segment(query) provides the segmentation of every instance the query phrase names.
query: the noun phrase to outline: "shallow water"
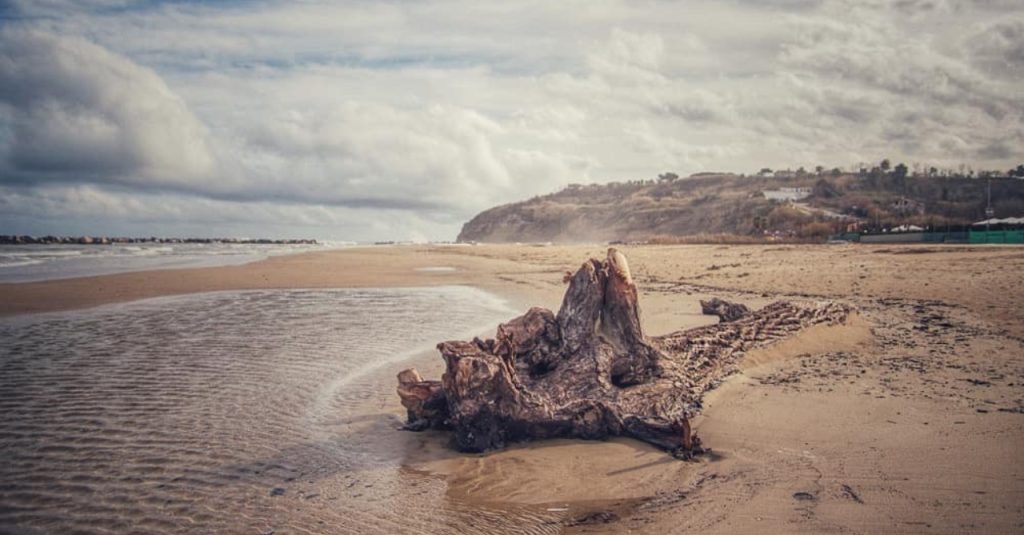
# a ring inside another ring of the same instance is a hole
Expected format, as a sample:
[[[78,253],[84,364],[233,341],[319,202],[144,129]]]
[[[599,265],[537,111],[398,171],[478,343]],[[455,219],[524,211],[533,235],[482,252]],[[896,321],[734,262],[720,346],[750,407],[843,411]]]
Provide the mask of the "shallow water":
[[[344,242],[326,242],[315,244],[194,243],[149,243],[94,245],[63,244],[57,245],[0,245],[0,282],[25,282],[89,276],[155,269],[208,267],[243,264],[275,256],[339,248],[352,245]]]
[[[395,431],[403,417],[394,392],[394,373],[413,362],[437,374],[440,359],[429,351],[437,341],[469,337],[513,315],[502,300],[465,286],[427,289],[229,292],[156,299],[69,313],[22,316],[0,320],[0,528],[18,528],[27,533],[211,533],[351,533],[553,531],[545,508],[494,506],[463,502],[448,495],[444,479],[406,467],[405,459],[437,437]]]

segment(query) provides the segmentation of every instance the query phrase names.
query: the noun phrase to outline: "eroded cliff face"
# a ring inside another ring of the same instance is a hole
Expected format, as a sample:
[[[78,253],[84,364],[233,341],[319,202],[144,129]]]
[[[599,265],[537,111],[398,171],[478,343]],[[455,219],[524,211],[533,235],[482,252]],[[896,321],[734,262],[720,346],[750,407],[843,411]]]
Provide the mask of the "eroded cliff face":
[[[965,178],[910,177],[898,182],[890,176],[867,176],[848,174],[837,176],[803,175],[797,178],[775,178],[718,174],[665,181],[640,181],[572,186],[553,194],[500,206],[481,212],[464,225],[458,239],[463,242],[590,242],[659,240],[704,234],[760,235],[765,231],[804,238],[823,239],[859,219],[865,224],[896,225],[910,221],[920,225],[944,221],[954,225],[970,223],[984,217],[985,189],[977,180]],[[993,183],[993,199],[998,213],[1004,216],[1024,215],[1024,180],[1003,179]],[[811,195],[796,205],[766,198],[764,192],[780,188],[807,188]]]
[[[678,236],[705,233],[734,233],[748,230],[749,220],[736,214],[749,213],[768,202],[751,194],[759,190],[749,184],[744,186],[734,178],[682,180],[674,184],[630,183],[573,187],[552,195],[495,207],[480,213],[464,225],[457,240],[464,242],[592,242],[647,239],[653,236]]]
[[[644,336],[639,319],[638,296],[625,256],[611,248],[605,260],[589,259],[569,279],[569,285],[558,313],[534,307],[524,315],[498,326],[495,339],[445,342],[437,345],[447,367],[440,381],[425,380],[413,369],[399,373],[398,393],[408,412],[407,430],[434,428],[452,430],[457,449],[474,452],[503,447],[510,442],[559,437],[598,439],[614,436],[629,436],[684,455],[701,448],[689,431],[689,419],[699,407],[702,395],[734,371],[739,358],[750,349],[776,341],[813,324],[844,322],[850,311],[846,306],[829,302],[801,305],[780,301],[755,312],[721,301],[716,309],[731,311],[728,322],[651,338]]]

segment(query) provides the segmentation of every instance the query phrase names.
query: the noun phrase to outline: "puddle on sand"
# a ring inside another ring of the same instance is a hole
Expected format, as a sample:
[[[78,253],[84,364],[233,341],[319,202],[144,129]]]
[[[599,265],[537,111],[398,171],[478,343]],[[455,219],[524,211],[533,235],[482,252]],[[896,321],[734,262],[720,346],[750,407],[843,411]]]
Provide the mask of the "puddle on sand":
[[[442,273],[453,272],[457,271],[456,268],[448,266],[428,266],[424,267],[418,267],[413,270],[418,272],[437,273]]]
[[[427,526],[432,533],[557,532],[552,520],[560,516],[532,506],[486,504],[450,496],[446,479],[402,466],[419,436],[397,431],[403,414],[394,392],[396,371],[413,363],[434,374],[441,361],[430,350],[438,340],[467,338],[514,315],[502,301],[482,291],[458,286],[425,289],[227,292],[157,299],[67,313],[21,316],[0,320],[0,528],[31,532],[123,533],[142,532],[209,533],[323,532],[342,533],[421,533]]]

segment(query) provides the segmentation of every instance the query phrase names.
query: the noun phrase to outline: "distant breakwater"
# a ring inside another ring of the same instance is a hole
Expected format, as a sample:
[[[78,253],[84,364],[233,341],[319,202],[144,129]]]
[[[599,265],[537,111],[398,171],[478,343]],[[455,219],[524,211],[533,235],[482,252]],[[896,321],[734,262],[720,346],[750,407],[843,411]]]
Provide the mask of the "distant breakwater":
[[[107,237],[85,236],[54,236],[50,235],[39,237],[24,235],[0,235],[0,245],[17,245],[30,244],[53,245],[65,244],[86,245],[132,244],[141,243],[174,244],[188,243],[193,244],[259,244],[282,245],[317,245],[318,241],[311,239],[251,239],[229,238],[174,238],[152,237]]]

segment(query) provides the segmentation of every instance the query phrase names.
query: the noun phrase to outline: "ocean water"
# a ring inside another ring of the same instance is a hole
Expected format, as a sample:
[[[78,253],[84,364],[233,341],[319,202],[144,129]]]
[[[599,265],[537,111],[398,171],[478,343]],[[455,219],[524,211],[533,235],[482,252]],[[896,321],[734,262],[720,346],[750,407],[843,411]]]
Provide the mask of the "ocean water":
[[[224,292],[155,299],[74,312],[17,316],[0,320],[0,533],[444,533],[553,532],[543,509],[487,506],[448,497],[444,479],[408,468],[406,461],[430,435],[397,431],[405,417],[395,395],[395,373],[413,363],[430,376],[440,372],[440,358],[432,348],[440,340],[469,338],[514,315],[504,302],[482,291],[461,286],[415,289],[304,290]]]
[[[170,268],[203,267],[244,264],[273,256],[345,247],[352,244],[343,242],[328,242],[316,244],[275,244],[183,243],[179,244],[159,243],[92,245],[0,245],[0,282],[25,282],[98,275],[122,272]]]

